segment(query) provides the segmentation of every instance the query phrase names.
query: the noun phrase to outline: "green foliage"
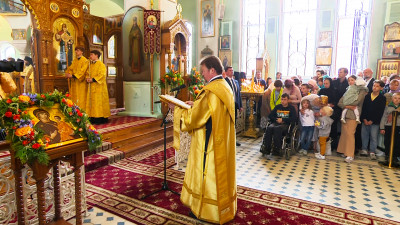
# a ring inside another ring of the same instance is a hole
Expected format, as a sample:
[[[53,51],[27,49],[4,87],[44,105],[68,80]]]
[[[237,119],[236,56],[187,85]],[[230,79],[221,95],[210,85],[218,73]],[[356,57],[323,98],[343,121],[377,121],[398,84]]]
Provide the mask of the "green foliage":
[[[66,121],[71,123],[76,128],[75,133],[87,139],[88,143],[89,149],[93,150],[100,146],[102,142],[101,136],[90,123],[88,115],[83,111],[68,98],[69,94],[64,95],[56,90],[54,92],[42,94],[32,94],[32,93],[15,96],[0,101],[0,122],[1,126],[6,128],[7,135],[7,139],[10,143],[16,158],[17,158],[23,163],[31,164],[36,161],[41,164],[47,165],[49,161],[49,157],[46,152],[46,148],[49,144],[50,139],[45,137],[43,131],[34,126],[31,116],[27,113],[27,109],[34,106],[46,108],[51,108],[58,102],[63,113]]]
[[[190,74],[189,73],[188,88],[190,93],[193,97],[193,99],[196,99],[197,94],[201,92],[200,91],[204,86],[205,82],[204,78],[200,73],[200,72],[196,70],[196,67],[193,67]]]
[[[181,85],[184,84],[184,81],[181,74],[176,70],[175,71],[173,66],[171,70],[171,68],[167,67],[167,73],[159,79],[159,84],[161,88],[165,88],[166,83],[167,84],[171,87],[173,88]]]

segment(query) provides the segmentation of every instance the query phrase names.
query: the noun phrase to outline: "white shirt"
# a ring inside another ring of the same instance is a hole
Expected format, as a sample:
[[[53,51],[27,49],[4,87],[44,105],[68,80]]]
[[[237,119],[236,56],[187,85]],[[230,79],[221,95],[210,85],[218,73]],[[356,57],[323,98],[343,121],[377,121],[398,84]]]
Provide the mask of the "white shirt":
[[[210,79],[208,83],[209,83],[214,80],[220,77],[222,78],[222,75],[218,75]]]
[[[299,110],[299,114],[301,125],[304,126],[314,126],[314,120],[315,122],[314,114],[313,110],[307,109],[305,109],[305,111],[304,116]]]

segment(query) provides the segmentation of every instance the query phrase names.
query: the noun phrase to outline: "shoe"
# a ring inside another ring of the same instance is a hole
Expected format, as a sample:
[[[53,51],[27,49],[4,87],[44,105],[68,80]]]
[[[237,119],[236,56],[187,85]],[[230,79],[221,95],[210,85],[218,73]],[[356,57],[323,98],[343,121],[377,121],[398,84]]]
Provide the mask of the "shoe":
[[[356,119],[357,124],[361,124],[361,121],[358,119]]]
[[[343,118],[342,117],[341,122],[345,124],[346,122],[347,121]]]
[[[347,158],[346,156],[345,162],[350,163],[354,160],[354,158],[349,156]]]
[[[343,157],[341,158],[345,158],[347,157],[343,154],[345,153],[341,153],[337,152],[338,156]]]
[[[385,156],[385,153],[382,151],[378,149],[377,150],[376,148],[375,153],[377,157]]]
[[[236,146],[240,146],[242,145],[238,142],[236,142]]]
[[[377,158],[375,154],[376,153],[371,152],[370,155],[370,159],[372,160],[376,160]]]
[[[260,150],[260,151],[262,154],[263,155],[269,155],[271,151],[271,149],[266,147],[264,144],[262,144]]]
[[[360,156],[368,156],[368,151],[363,149],[363,150],[360,151]]]
[[[318,160],[319,159],[324,160],[325,158],[325,156],[320,154],[321,153],[316,153],[315,156]]]
[[[306,150],[302,149],[298,152],[301,154],[306,156],[308,153]]]

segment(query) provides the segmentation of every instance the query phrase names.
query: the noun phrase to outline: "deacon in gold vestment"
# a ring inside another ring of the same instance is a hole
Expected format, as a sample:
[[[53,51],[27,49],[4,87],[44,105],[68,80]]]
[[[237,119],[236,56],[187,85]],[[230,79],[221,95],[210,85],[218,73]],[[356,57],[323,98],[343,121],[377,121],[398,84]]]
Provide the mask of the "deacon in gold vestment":
[[[71,65],[67,69],[65,75],[66,78],[71,79],[71,90],[69,90],[71,97],[72,101],[82,109],[86,111],[86,107],[87,89],[88,85],[86,81],[85,73],[84,69],[87,68],[89,62],[83,55],[84,51],[84,47],[77,46],[75,48],[76,58],[73,60]]]
[[[25,66],[24,70],[20,73],[21,77],[24,77],[24,88],[23,92],[26,93],[35,93],[34,71],[33,66],[33,62],[31,57],[25,56],[24,60]]]
[[[91,66],[86,71],[86,81],[90,86],[87,88],[89,89],[87,97],[86,106],[86,112],[91,119],[92,123],[96,124],[100,124],[108,122],[108,118],[111,114],[110,111],[108,91],[106,79],[106,68],[104,64],[99,60],[101,53],[95,49],[90,52],[90,60],[92,61],[89,65]]]
[[[190,133],[192,137],[190,151],[181,196],[181,200],[192,212],[198,219],[210,222],[222,224],[234,219],[237,209],[237,199],[235,165],[236,146],[235,123],[235,105],[232,90],[228,84],[222,77],[222,67],[221,62],[216,56],[210,56],[201,61],[201,70],[205,79],[209,82],[198,95],[194,103],[188,102],[193,105],[189,110],[175,107],[174,122],[174,147],[179,149],[179,129]]]

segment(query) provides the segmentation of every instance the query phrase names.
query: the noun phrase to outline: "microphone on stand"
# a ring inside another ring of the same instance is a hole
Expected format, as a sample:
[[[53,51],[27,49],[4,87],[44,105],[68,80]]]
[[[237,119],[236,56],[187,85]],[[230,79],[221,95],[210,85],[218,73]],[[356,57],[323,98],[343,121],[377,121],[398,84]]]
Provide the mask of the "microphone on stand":
[[[179,86],[170,90],[170,92],[172,92],[180,90],[186,87],[186,86],[187,85],[183,84]]]

